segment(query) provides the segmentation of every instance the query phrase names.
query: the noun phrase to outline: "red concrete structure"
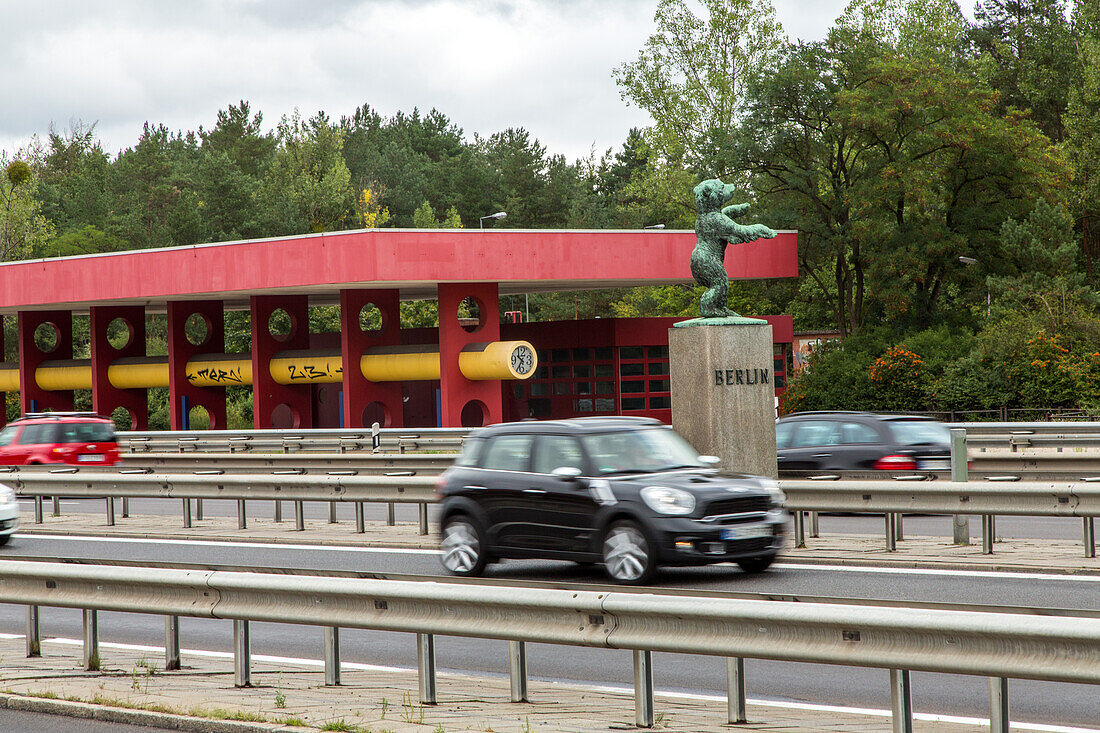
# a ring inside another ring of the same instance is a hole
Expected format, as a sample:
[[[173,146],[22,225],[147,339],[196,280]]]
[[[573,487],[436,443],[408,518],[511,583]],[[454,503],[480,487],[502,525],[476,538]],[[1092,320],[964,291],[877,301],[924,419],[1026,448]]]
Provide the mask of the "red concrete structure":
[[[145,310],[143,306],[91,306],[90,311],[90,348],[92,367],[92,392],[93,410],[102,415],[110,415],[118,408],[123,408],[130,414],[133,430],[148,430],[148,398],[145,390],[115,388],[108,379],[108,366],[120,357],[144,357],[146,353],[146,329]],[[126,328],[127,340],[122,346],[116,347],[109,342],[108,335],[109,326],[117,319]]]
[[[341,289],[340,294],[342,367],[344,376],[341,408],[343,425],[347,427],[368,427],[377,422],[383,427],[404,427],[403,391],[399,383],[373,383],[364,377],[359,367],[359,355],[369,348],[401,345],[400,312],[400,292],[395,289],[366,290],[362,289]],[[372,306],[377,309],[381,324],[377,330],[365,330],[361,324],[363,311]]]
[[[218,354],[224,352],[224,316],[222,303],[218,301],[169,301],[166,305],[168,333],[169,397],[170,426],[172,430],[188,429],[190,412],[196,407],[204,408],[209,417],[210,429],[222,429],[226,427],[226,398],[224,389],[197,387],[190,383],[186,374],[186,363],[194,357],[205,354]],[[226,375],[226,385],[242,384],[240,375]]]
[[[40,388],[35,378],[36,369],[47,360],[70,360],[73,356],[72,325],[72,313],[67,310],[48,310],[44,311],[19,311],[18,316],[19,368],[21,389],[20,404],[23,413],[42,411],[72,411],[74,404],[74,395],[72,391],[50,391]]]
[[[214,428],[226,427],[225,389],[193,386],[187,379],[186,362],[201,355],[225,353],[224,312],[247,309],[252,316],[251,359],[256,426],[320,426],[336,420],[352,428],[376,421],[391,426],[482,424],[512,417],[607,413],[667,415],[667,329],[672,319],[622,319],[544,324],[499,324],[499,297],[529,293],[690,283],[689,258],[696,239],[691,231],[367,230],[0,264],[0,314],[16,315],[19,323],[19,368],[22,409],[72,409],[73,392],[40,389],[33,376],[42,362],[72,359],[72,315],[92,315],[92,405],[100,411],[124,407],[139,426],[148,415],[144,390],[115,389],[106,377],[108,366],[117,358],[145,356],[142,313],[167,314],[171,428],[185,428],[190,409],[204,407]],[[308,306],[341,305],[342,383],[327,385],[278,385],[267,367],[275,353],[338,345],[328,335],[308,333]],[[463,347],[502,339],[528,339],[544,358],[545,371],[522,383],[467,379],[458,367]],[[358,369],[358,359],[365,349],[411,343],[439,345],[439,381],[370,383]],[[728,248],[726,270],[736,279],[797,276],[797,236],[783,231],[777,238]],[[439,332],[417,334],[399,329],[400,300],[439,299]],[[109,345],[106,326],[119,317],[130,323],[131,340],[119,350]],[[35,343],[34,332],[43,323],[53,323],[57,345],[47,353]],[[366,332],[360,325],[360,311],[370,304],[382,313],[382,329]],[[268,324],[272,312],[282,308],[294,325],[289,334],[273,334]],[[472,297],[480,316],[473,326],[461,303]],[[242,383],[240,375],[226,374],[223,384]],[[791,343],[777,328],[777,344]]]

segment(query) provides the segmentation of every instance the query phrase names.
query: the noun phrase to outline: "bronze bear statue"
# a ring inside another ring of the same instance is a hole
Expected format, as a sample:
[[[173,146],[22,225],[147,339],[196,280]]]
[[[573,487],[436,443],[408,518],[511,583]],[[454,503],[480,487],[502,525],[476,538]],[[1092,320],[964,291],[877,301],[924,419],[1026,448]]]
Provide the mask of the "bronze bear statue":
[[[739,244],[777,236],[777,232],[763,225],[740,225],[732,219],[746,213],[750,205],[746,203],[721,207],[733,195],[734,186],[716,179],[702,181],[694,189],[694,193],[698,215],[696,226],[697,242],[690,259],[690,270],[696,282],[707,288],[700,299],[700,314],[703,318],[737,316],[727,305],[729,282],[724,263],[726,244]]]

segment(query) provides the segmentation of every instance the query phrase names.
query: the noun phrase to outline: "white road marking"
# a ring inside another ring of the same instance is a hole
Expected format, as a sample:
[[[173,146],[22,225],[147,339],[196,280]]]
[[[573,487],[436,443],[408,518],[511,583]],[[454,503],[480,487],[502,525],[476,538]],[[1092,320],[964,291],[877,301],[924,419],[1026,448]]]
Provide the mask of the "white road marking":
[[[1087,575],[1071,573],[1037,573],[1010,571],[994,571],[924,568],[882,567],[862,566],[846,566],[788,563],[776,563],[772,567],[778,569],[813,570],[827,570],[833,572],[844,572],[878,574],[941,576],[981,578],[1043,580],[1054,580],[1080,582],[1100,582],[1100,575]]]
[[[891,710],[749,698],[748,704],[764,707],[885,718],[891,718]],[[1019,731],[1034,731],[1038,733],[1100,733],[1100,729],[1011,721],[1011,729]],[[985,718],[914,712],[914,720],[948,723],[988,728],[991,720]],[[253,660],[271,663],[292,664],[314,668],[324,668],[324,660],[253,654]],[[341,661],[341,669],[368,671],[416,673],[415,668],[374,665]],[[665,698],[725,702],[726,696],[656,690],[654,695]],[[107,642],[100,642],[100,648],[164,654],[164,647]],[[629,687],[585,684],[567,681],[560,682],[594,692],[617,693],[633,695],[633,689]],[[212,658],[233,659],[232,652],[183,649],[181,654]],[[42,644],[51,643],[82,648],[83,640],[58,637],[43,639]],[[24,635],[0,634],[0,639],[9,640],[24,639]],[[437,673],[441,676],[473,676],[460,673]]]

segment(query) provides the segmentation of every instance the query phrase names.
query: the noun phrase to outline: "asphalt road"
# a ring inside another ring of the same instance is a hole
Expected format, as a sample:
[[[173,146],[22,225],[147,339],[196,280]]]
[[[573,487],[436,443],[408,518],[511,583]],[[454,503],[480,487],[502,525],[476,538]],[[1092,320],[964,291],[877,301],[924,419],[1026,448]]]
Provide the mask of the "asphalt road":
[[[17,733],[147,733],[154,730],[174,730],[105,722],[38,713],[0,709],[0,730]]]
[[[998,537],[1076,540],[1081,540],[1081,519],[1075,518],[999,516],[996,525]],[[884,522],[881,515],[821,515],[820,530],[824,533],[884,534]],[[951,518],[946,516],[906,515],[904,523],[905,531],[913,535],[952,537]],[[130,501],[131,515],[179,516],[182,525],[182,507],[180,499],[135,499]],[[62,513],[106,513],[104,500],[77,500],[63,499],[61,503]],[[225,500],[204,500],[204,516],[236,517],[237,502]],[[326,502],[306,502],[304,512],[307,521],[327,521],[329,508]],[[269,501],[247,502],[248,517],[273,517],[273,503]],[[417,505],[396,505],[396,516],[399,521],[417,522],[418,510]],[[368,521],[383,521],[386,515],[385,504],[365,504],[365,516]],[[339,521],[351,524],[354,520],[354,505],[340,502],[337,507]],[[975,516],[970,518],[971,535],[981,541],[981,519]],[[283,502],[283,521],[293,521],[293,506],[291,502]],[[437,506],[431,504],[428,516],[434,521]],[[121,516],[122,501],[116,500],[115,512]],[[43,510],[51,512],[51,505],[48,499]]]
[[[665,571],[657,582],[668,587],[868,598],[1095,609],[1100,577],[816,566],[780,564],[761,576],[746,576],[730,565]],[[61,538],[19,535],[3,552],[4,556],[41,555],[264,566],[362,570],[396,573],[439,574],[438,557],[432,552],[228,543]],[[749,697],[886,709],[890,703],[887,671],[756,660],[746,661]],[[1095,687],[1013,680],[1010,690],[1013,721],[1095,727],[1100,719],[1100,698]],[[530,675],[537,678],[629,686],[632,679],[630,652],[533,645],[528,651]],[[914,708],[921,712],[988,717],[987,679],[919,673],[913,675]],[[724,659],[660,654],[655,656],[655,679],[659,689],[719,695],[725,691]],[[349,662],[415,667],[415,639],[412,635],[348,630],[342,632],[342,657]],[[505,642],[441,637],[437,643],[439,669],[503,675],[508,671]],[[253,653],[320,659],[322,630],[273,624],[252,624]],[[605,583],[603,573],[563,563],[523,561],[492,566],[489,577]],[[163,620],[159,617],[101,612],[101,640],[162,645]],[[184,649],[232,650],[231,622],[181,619]],[[81,612],[67,609],[42,609],[43,637],[81,638]],[[0,606],[0,632],[23,633],[24,613],[21,606]]]

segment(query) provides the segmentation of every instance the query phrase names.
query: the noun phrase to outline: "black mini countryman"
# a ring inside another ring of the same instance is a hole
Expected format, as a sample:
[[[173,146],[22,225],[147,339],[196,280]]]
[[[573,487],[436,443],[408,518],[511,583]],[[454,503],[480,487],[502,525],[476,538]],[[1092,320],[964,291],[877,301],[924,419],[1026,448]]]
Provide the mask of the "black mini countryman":
[[[672,429],[653,419],[609,417],[499,424],[472,432],[455,464],[442,474],[437,485],[442,499],[441,526],[443,567],[456,575],[479,575],[487,564],[503,558],[537,558],[567,560],[585,564],[603,563],[612,580],[639,585],[651,581],[658,567],[735,562],[747,573],[761,572],[772,563],[782,544],[786,515],[777,482],[764,477],[718,473],[715,457],[701,456]]]

